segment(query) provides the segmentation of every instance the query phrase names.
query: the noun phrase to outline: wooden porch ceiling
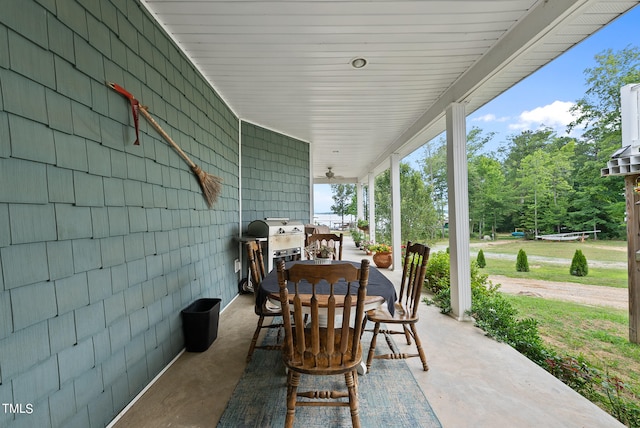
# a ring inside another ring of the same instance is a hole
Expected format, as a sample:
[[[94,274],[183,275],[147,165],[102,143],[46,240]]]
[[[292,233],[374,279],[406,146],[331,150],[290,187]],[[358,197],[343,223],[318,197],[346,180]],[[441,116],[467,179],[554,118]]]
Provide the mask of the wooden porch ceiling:
[[[516,0],[294,1],[141,0],[240,118],[308,142],[312,144],[312,175],[316,183],[327,182],[325,174],[329,166],[344,181],[363,181],[371,170],[377,173],[387,168],[390,154],[408,155],[445,129],[443,111],[450,102],[465,102],[468,115],[636,5],[640,0]],[[365,58],[367,65],[357,70],[350,64],[354,58]]]

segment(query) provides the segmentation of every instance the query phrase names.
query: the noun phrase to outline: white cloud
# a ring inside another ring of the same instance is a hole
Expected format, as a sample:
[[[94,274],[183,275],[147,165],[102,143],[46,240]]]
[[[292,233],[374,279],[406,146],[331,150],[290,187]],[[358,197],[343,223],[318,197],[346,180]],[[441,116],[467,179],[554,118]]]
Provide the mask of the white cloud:
[[[554,129],[558,135],[562,136],[566,134],[567,126],[576,118],[570,110],[576,103],[565,101],[559,101],[557,100],[552,103],[544,106],[535,108],[532,110],[522,112],[518,118],[518,122],[509,124],[509,129],[516,131],[535,130],[539,129],[543,127],[548,127]],[[579,130],[574,129],[571,135],[580,134]]]
[[[472,121],[489,123],[490,122],[504,122],[510,119],[507,117],[502,117],[498,118],[495,114],[485,114],[485,115],[477,117],[472,119]]]
[[[485,114],[485,115],[477,117],[472,119],[472,121],[489,122],[495,121],[496,117],[494,114]]]

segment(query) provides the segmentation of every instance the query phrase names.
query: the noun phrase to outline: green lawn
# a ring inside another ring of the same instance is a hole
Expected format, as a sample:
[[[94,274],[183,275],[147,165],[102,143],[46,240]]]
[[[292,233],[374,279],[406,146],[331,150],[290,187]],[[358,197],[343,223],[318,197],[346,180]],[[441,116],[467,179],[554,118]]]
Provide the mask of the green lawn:
[[[487,242],[482,245],[483,250],[485,254],[490,253],[509,254],[516,255],[520,249],[524,249],[528,256],[537,256],[566,259],[571,260],[576,250],[580,248],[588,261],[593,260],[613,262],[627,262],[627,246],[626,242],[620,241],[606,241],[602,240],[596,241],[590,240],[583,242],[555,242],[539,240],[525,240],[519,239],[506,241],[501,240],[493,242]]]
[[[581,277],[570,275],[569,271],[570,263],[565,265],[550,263],[538,263],[529,261],[530,272],[517,272],[515,268],[515,261],[493,258],[485,251],[486,267],[481,270],[484,273],[491,275],[501,275],[514,278],[525,278],[549,281],[566,282],[571,282],[588,285],[605,286],[624,288],[628,288],[628,276],[627,269],[619,268],[598,268],[590,267],[587,277]]]
[[[627,311],[601,307],[595,307],[527,296],[504,295],[517,308],[520,317],[531,317],[538,320],[540,334],[546,344],[560,353],[576,357],[582,355],[597,368],[619,377],[627,383],[628,389],[636,395],[640,395],[640,345],[633,344],[628,341],[629,328]]]

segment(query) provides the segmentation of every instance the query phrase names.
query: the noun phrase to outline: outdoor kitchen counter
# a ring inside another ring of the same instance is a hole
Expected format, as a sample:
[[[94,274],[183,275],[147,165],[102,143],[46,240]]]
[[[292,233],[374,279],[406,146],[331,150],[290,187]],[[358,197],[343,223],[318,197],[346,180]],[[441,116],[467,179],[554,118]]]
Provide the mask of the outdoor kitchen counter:
[[[367,291],[367,296],[380,296],[384,298],[387,303],[388,310],[394,315],[394,303],[396,300],[396,291],[392,282],[375,267],[370,266],[369,271],[369,277]],[[256,296],[256,304],[260,307],[268,298],[270,294],[279,293],[279,286],[277,276],[277,269],[274,269],[267,274],[261,283]],[[326,282],[321,282],[316,287],[317,294],[329,294],[329,284]],[[346,282],[339,282],[335,287],[334,291],[337,296],[346,292]],[[311,284],[306,284],[302,283],[300,286],[300,292],[306,294],[311,294]],[[288,268],[295,263],[299,263],[314,264],[313,260],[288,262],[284,265]],[[359,268],[360,268],[360,262],[342,261],[334,261],[331,263],[350,263]],[[355,295],[357,293],[358,287],[352,287],[351,293]],[[290,292],[294,291],[290,288]]]

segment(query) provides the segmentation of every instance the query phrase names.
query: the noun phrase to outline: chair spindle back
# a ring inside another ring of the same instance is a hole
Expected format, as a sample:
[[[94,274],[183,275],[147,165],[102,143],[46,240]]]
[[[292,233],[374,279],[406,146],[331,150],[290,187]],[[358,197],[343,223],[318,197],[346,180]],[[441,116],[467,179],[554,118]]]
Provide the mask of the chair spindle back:
[[[257,241],[250,241],[246,243],[247,253],[247,257],[248,263],[252,278],[252,281],[254,285],[254,290],[258,290],[258,286],[266,275],[262,250],[261,244]]]
[[[285,357],[292,365],[329,369],[338,367],[348,362],[353,362],[357,356],[364,312],[364,303],[368,281],[369,261],[363,260],[360,269],[349,263],[332,264],[328,265],[296,264],[286,270],[283,261],[277,265],[280,288],[280,297],[285,329]],[[298,285],[304,280],[312,285],[312,295],[301,295]],[[335,285],[345,280],[347,284],[347,291],[345,295],[335,294]],[[329,294],[317,294],[317,285],[324,281],[329,283]],[[293,285],[293,296],[289,296],[288,283]],[[342,310],[342,320],[337,326],[336,319],[340,319],[338,311]],[[304,312],[310,315],[305,327]],[[353,287],[358,287],[356,296],[352,295]],[[287,314],[293,313],[293,324]],[[344,333],[353,330],[353,335]],[[355,308],[353,300],[355,296],[356,300]]]
[[[332,257],[333,260],[342,260],[343,252],[343,234],[341,233],[339,234],[327,233],[325,234],[312,234],[305,237],[305,247],[309,247],[315,243],[316,246],[325,245],[333,248],[334,250]]]
[[[412,316],[416,316],[420,301],[421,293],[426,273],[426,267],[430,252],[430,248],[422,244],[416,243],[414,244],[409,241],[407,243],[400,290],[398,300],[404,307],[409,309]]]

